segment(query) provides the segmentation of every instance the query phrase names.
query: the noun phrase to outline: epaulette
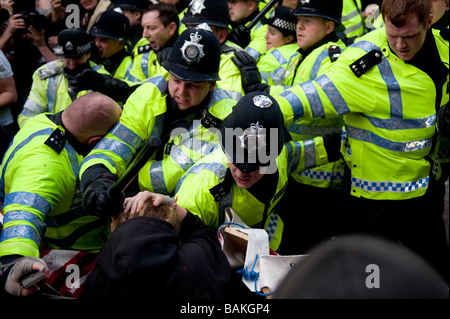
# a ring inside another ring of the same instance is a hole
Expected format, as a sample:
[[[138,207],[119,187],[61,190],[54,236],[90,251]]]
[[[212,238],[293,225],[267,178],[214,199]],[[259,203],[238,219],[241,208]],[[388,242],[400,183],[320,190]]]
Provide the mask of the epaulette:
[[[368,53],[350,65],[350,67],[354,74],[359,78],[373,67],[382,62],[383,56],[382,52],[378,50],[373,50]]]
[[[38,76],[40,80],[43,80],[53,76],[61,74],[64,72],[64,68],[59,66],[53,65],[47,65],[45,68],[38,70]]]
[[[450,34],[450,30],[449,28],[445,28],[441,30],[440,33],[440,34],[444,40],[445,39],[447,41],[449,41]]]
[[[220,126],[222,122],[222,120],[212,115],[209,111],[205,109],[202,115],[201,123],[204,127],[208,129],[211,128],[220,128]]]
[[[329,55],[331,62],[333,62],[337,61],[337,60],[341,54],[341,48],[335,45],[333,45],[329,47],[328,52],[329,50]]]
[[[62,150],[63,150],[66,142],[66,138],[63,132],[58,128],[55,129],[55,130],[49,137],[45,142],[44,144],[55,150],[57,154],[60,154]]]
[[[145,44],[147,45],[139,46],[138,49],[138,54],[141,54],[151,51],[152,49],[150,45],[151,44]]]
[[[234,180],[229,169],[228,169],[225,175],[224,180],[209,190],[215,201],[218,202],[228,194],[231,190]]]

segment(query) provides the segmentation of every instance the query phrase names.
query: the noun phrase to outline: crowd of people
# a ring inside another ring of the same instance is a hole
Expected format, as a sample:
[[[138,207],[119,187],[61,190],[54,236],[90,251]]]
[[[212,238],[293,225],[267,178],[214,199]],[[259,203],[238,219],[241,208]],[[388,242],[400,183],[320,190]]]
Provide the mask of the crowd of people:
[[[337,1],[315,0],[1,0],[0,15],[0,211],[0,296],[25,296],[35,294],[38,285],[23,287],[22,278],[47,266],[38,253],[42,248],[79,250],[98,254],[97,262],[83,289],[82,298],[142,298],[219,299],[250,295],[229,264],[215,233],[225,222],[225,210],[230,207],[248,227],[267,230],[271,252],[280,255],[312,254],[316,246],[353,233],[381,238],[415,254],[409,259],[427,263],[424,278],[432,271],[434,290],[418,288],[409,297],[439,297],[441,283],[448,296],[449,248],[443,216],[449,170],[449,0],[341,0]],[[306,281],[315,298],[332,296],[367,297],[367,294],[322,294],[312,281]],[[308,293],[294,285],[290,293],[284,288],[282,298],[307,298]],[[339,256],[330,252],[331,270],[340,271]],[[407,289],[397,295],[392,291],[374,296],[408,297]],[[350,241],[349,255],[357,253]],[[421,277],[419,271],[407,280]]]

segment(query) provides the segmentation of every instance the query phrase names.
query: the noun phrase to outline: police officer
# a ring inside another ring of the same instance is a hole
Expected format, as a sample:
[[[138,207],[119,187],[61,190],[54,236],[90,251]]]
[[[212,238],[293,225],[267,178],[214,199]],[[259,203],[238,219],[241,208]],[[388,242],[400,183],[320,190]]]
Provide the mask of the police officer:
[[[294,85],[300,85],[305,82],[314,79],[332,65],[337,59],[346,46],[336,33],[345,29],[340,20],[340,14],[342,10],[342,0],[330,2],[325,0],[311,0],[307,3],[300,2],[293,15],[297,17],[298,54],[292,57],[289,63],[283,85],[273,86],[258,83],[257,85],[244,84],[245,88],[258,86],[259,90],[264,89],[272,95],[280,94]],[[281,251],[285,254],[294,254],[303,253],[310,247],[318,242],[333,236],[334,220],[340,207],[335,205],[333,199],[338,199],[341,195],[339,189],[341,188],[344,172],[344,164],[342,159],[322,166],[307,170],[301,171],[293,175],[286,194],[278,209],[281,213],[291,210],[291,203],[299,194],[303,194],[312,201],[316,203],[315,207],[320,213],[304,211],[298,214],[287,215],[286,219],[296,217],[296,221],[289,219],[288,228],[295,225],[292,230],[286,232],[286,238],[294,235],[294,238],[283,241]],[[327,134],[341,132],[343,121],[342,116],[331,119],[298,120],[286,127],[290,137],[295,141],[300,141]],[[244,80],[252,77],[250,76],[242,75]],[[321,200],[327,197],[327,201]]]
[[[115,78],[121,79],[125,79],[128,69],[131,65],[132,61],[132,57],[130,53],[130,26],[128,18],[121,13],[111,10],[107,10],[100,15],[90,32],[91,35],[95,37],[94,41],[95,47],[93,61],[104,66],[107,71]]]
[[[260,20],[250,31],[243,27],[247,25],[257,16],[260,11],[259,8],[259,3],[267,1],[261,0],[228,0],[232,30],[229,36],[230,40],[243,48],[258,61],[260,56],[265,52],[265,39],[264,37],[267,31],[267,25],[262,24]]]
[[[115,10],[124,14],[128,18],[130,25],[130,44],[133,52],[135,52],[139,46],[143,45],[142,41],[143,41],[142,35],[143,29],[141,23],[142,18],[143,14],[147,7],[151,5],[151,2],[148,0],[111,0],[112,4]]]
[[[18,123],[21,128],[31,117],[44,112],[56,113],[66,108],[76,98],[89,92],[85,90],[77,92],[74,87],[75,77],[83,71],[89,69],[102,74],[108,74],[104,67],[96,64],[90,60],[92,44],[90,36],[83,29],[65,29],[58,34],[58,51],[54,52],[63,59],[52,61],[38,68],[33,75],[33,83],[28,97],[21,112],[18,117]]]
[[[231,42],[227,40],[230,21],[230,17],[228,7],[227,0],[193,0],[190,4],[181,22],[187,27],[197,26],[202,23],[207,23],[217,37],[221,45],[221,57],[219,73],[221,81],[217,83],[218,87],[226,91],[231,97],[237,101],[245,94],[242,86],[241,73],[232,60],[235,52],[242,49],[238,47]]]
[[[19,280],[26,275],[45,266],[45,263],[38,259],[40,247],[44,246],[54,249],[70,249],[97,252],[102,248],[108,234],[109,220],[100,218],[82,210],[78,174],[82,160],[92,148],[119,120],[122,109],[111,98],[97,93],[89,93],[80,97],[64,110],[55,114],[46,113],[37,115],[28,121],[17,134],[13,142],[5,155],[0,170],[0,206],[3,217],[0,241],[0,294],[5,291],[15,296],[21,296],[35,291],[36,287],[27,289],[20,286]],[[31,269],[36,261],[38,268]]]
[[[293,172],[325,163],[329,160],[333,160],[331,153],[339,153],[335,143],[321,137],[306,141],[284,143],[282,115],[277,103],[271,96],[260,93],[249,93],[238,102],[231,113],[221,125],[221,146],[192,166],[178,183],[176,194],[178,211],[186,210],[200,217],[211,229],[216,230],[224,222],[225,210],[229,206],[249,227],[265,229],[269,233],[270,248],[276,251],[282,238],[284,223],[273,209],[282,197],[286,188],[289,175]],[[154,197],[161,196],[154,193]]]
[[[370,32],[345,50],[333,65],[315,79],[294,87],[276,97],[284,114],[286,123],[294,120],[320,117],[331,118],[344,114],[345,131],[341,152],[345,160],[348,173],[344,177],[345,192],[350,203],[345,206],[345,223],[354,225],[349,231],[364,231],[399,240],[422,256],[448,279],[448,250],[441,211],[437,210],[434,189],[435,179],[439,172],[439,162],[435,160],[438,147],[435,124],[437,110],[448,102],[448,44],[436,30],[431,30],[430,1],[394,0],[384,0],[381,9],[386,27]],[[405,37],[406,30],[417,29],[415,37]]]
[[[168,83],[163,76],[154,77],[140,86],[127,100],[119,123],[96,147],[87,157],[80,172],[81,184],[84,194],[84,205],[90,210],[103,214],[116,214],[121,208],[120,198],[113,192],[113,186],[118,177],[122,175],[135,154],[151,136],[160,136],[162,145],[140,171],[138,179],[140,189],[169,194],[173,193],[177,182],[186,170],[218,144],[217,129],[222,121],[231,111],[235,103],[224,91],[215,88],[215,82],[219,80],[220,44],[207,24],[186,30],[179,36],[168,59],[163,65],[171,74]]]
[[[266,42],[266,51],[260,58],[257,64],[257,68],[261,74],[262,80],[269,85],[281,85],[286,72],[286,69],[291,58],[296,52],[298,50],[296,32],[297,17],[293,15],[294,10],[291,8],[283,6],[277,6],[271,13],[269,17],[262,20],[262,23],[268,25],[268,30],[265,36]]]

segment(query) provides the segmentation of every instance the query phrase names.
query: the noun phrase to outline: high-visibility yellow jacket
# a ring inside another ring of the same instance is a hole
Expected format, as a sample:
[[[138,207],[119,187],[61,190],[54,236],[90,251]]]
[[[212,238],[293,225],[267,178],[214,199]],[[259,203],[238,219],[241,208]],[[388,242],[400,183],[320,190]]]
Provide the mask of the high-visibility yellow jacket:
[[[43,246],[55,248],[81,250],[97,252],[101,249],[109,231],[109,222],[84,212],[81,207],[81,193],[78,186],[79,182],[78,178],[79,168],[83,157],[77,154],[73,147],[69,144],[59,132],[65,133],[65,129],[49,119],[45,112],[29,120],[26,124],[17,134],[12,144],[4,156],[0,169],[0,207],[4,217],[0,240],[0,256],[10,255],[14,254],[39,257],[39,248]],[[60,150],[52,145],[51,138],[56,138],[63,142]]]
[[[291,59],[287,68],[286,77],[283,81],[283,85],[275,86],[270,86],[270,94],[274,95],[283,92],[291,87],[314,79],[320,74],[326,71],[334,62],[340,54],[346,47],[343,41],[339,40],[335,42],[331,41],[320,45],[305,56],[303,51],[297,52]],[[340,188],[343,180],[344,170],[344,164],[342,159],[340,160],[310,169],[297,172],[292,176],[297,182],[308,185],[324,188]],[[341,132],[343,125],[343,118],[341,116],[334,118],[329,118],[299,119],[292,124],[287,126],[287,129],[294,141],[300,141],[337,132]],[[307,90],[306,85],[303,89]]]
[[[341,152],[351,172],[351,192],[353,196],[371,199],[398,200],[418,197],[424,194],[429,186],[430,176],[435,175],[440,166],[435,162],[438,146],[434,142],[436,118],[436,104],[443,105],[448,102],[447,86],[448,82],[448,69],[446,84],[441,88],[436,88],[431,78],[421,70],[401,60],[390,50],[387,39],[386,30],[382,28],[369,33],[344,51],[339,58],[326,72],[315,79],[296,86],[276,97],[283,112],[285,123],[289,124],[301,118],[307,119],[323,117],[328,118],[344,115],[345,134]],[[448,68],[449,56],[449,44],[433,29],[432,35],[443,64],[435,66]],[[370,66],[367,54],[380,59],[378,64]],[[438,94],[442,96],[441,101],[436,101]],[[360,77],[355,74],[362,70]]]
[[[292,43],[276,48],[272,48],[260,57],[257,66],[261,74],[262,80],[264,82],[271,86],[274,85],[283,85],[283,81],[286,75],[286,70],[291,57],[297,53],[298,47],[297,43]]]
[[[53,113],[57,113],[68,107],[73,102],[68,92],[69,87],[67,78],[64,74],[64,64],[61,58],[60,60],[51,61],[40,67],[34,72],[32,85],[30,92],[21,112],[18,117],[18,124],[21,127],[31,118],[38,114],[46,112]],[[92,69],[102,74],[109,74],[104,67],[93,62],[89,61]],[[90,92],[87,90],[79,91],[76,97],[79,97]]]
[[[328,159],[322,137],[306,141],[286,143],[276,161],[278,172],[278,178],[275,192],[272,198],[268,199],[267,203],[263,203],[252,195],[247,189],[239,188],[233,179],[231,188],[226,190],[226,194],[219,199],[211,193],[212,188],[224,181],[229,166],[229,162],[220,145],[208,156],[202,159],[189,169],[178,183],[176,197],[180,206],[197,215],[213,230],[217,230],[223,220],[225,208],[230,207],[249,227],[264,228],[269,233],[270,248],[276,250],[281,242],[284,223],[274,209],[284,194],[286,189],[289,175],[296,171],[327,163]]]
[[[215,89],[209,96],[202,111],[197,112],[195,118],[189,119],[187,126],[173,131],[169,139],[161,146],[164,152],[162,158],[158,158],[154,155],[141,170],[139,174],[139,183],[141,190],[150,190],[155,192],[169,194],[174,191],[178,180],[186,170],[202,157],[210,153],[218,141],[218,125],[231,111],[236,102],[227,95],[223,90]],[[96,146],[86,158],[81,166],[80,177],[87,168],[97,164],[102,164],[115,174],[120,177],[132,160],[134,155],[149,138],[153,136],[160,137],[164,129],[164,122],[168,100],[167,81],[161,76],[156,76],[143,84],[130,96],[125,105],[119,122]]]
[[[363,9],[362,7],[361,0],[343,0],[343,8],[341,22],[347,28],[344,32],[348,38],[356,37],[360,37],[365,34],[365,29],[364,20],[362,16]]]

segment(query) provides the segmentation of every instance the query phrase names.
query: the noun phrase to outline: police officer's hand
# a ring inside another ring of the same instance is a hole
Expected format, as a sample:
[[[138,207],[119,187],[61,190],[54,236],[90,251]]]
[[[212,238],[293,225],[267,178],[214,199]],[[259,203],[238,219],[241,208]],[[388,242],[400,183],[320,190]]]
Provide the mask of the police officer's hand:
[[[268,86],[261,82],[261,75],[259,70],[256,64],[256,60],[249,54],[246,51],[240,50],[235,52],[235,57],[232,57],[232,60],[241,72],[241,76],[242,86],[246,94],[247,93],[259,91],[264,91]]]
[[[38,289],[37,283],[27,288],[24,287],[21,282],[27,276],[38,271],[43,271],[44,275],[48,277],[48,271],[46,267],[46,263],[41,259],[33,257],[23,257],[18,259],[17,259],[8,271],[8,275],[5,284],[5,291],[12,295],[17,296],[27,296],[32,294],[36,292]]]
[[[228,40],[229,40],[242,47],[242,48],[246,48],[249,44],[251,40],[250,30],[248,30],[245,26],[241,25],[237,27],[232,29],[228,36]]]
[[[437,116],[437,128],[442,137],[446,138],[450,138],[450,110],[449,103],[447,103],[447,104],[439,109]]]
[[[72,82],[72,86],[75,92],[78,92],[84,90],[92,90],[106,95],[118,102],[125,102],[128,97],[133,92],[135,88],[132,88],[125,82],[106,74],[102,74],[95,71],[91,69],[87,69],[82,72],[76,76],[74,81]]]
[[[91,214],[99,216],[110,216],[115,215],[122,211],[124,198],[119,191],[113,187],[118,179],[116,175],[112,173],[102,165],[96,165],[91,167],[84,172],[80,183],[83,194],[83,208]]]

